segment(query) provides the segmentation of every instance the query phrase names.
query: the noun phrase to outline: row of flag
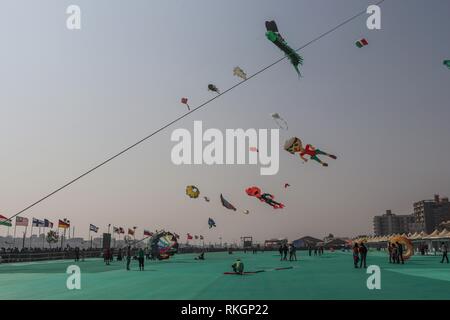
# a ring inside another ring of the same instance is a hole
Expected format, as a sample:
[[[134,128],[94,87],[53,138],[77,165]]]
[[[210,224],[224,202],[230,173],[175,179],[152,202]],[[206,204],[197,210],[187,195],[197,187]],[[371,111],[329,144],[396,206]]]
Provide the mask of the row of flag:
[[[204,237],[202,235],[198,236],[196,235],[192,236],[189,232],[187,235],[187,240],[191,240],[196,239],[196,240],[201,239],[199,240],[204,240]]]
[[[53,228],[54,224],[50,220],[46,219],[41,220],[36,218],[32,218],[32,227],[36,227]],[[17,216],[15,220],[16,220],[16,226],[21,226],[28,227],[29,225],[29,219],[25,217],[21,217]],[[11,220],[6,217],[2,215],[0,215],[0,225],[2,225],[10,227],[13,225],[12,224]],[[58,228],[61,228],[66,229],[70,227],[70,221],[66,219],[63,219],[58,221]]]

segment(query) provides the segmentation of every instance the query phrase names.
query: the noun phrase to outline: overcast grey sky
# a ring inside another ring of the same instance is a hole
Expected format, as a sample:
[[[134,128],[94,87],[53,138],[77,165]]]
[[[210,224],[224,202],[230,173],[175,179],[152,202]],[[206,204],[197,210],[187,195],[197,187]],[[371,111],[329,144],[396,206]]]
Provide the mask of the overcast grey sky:
[[[450,89],[450,71],[441,64],[444,59],[450,59],[450,44],[448,40],[450,0],[387,0],[382,5],[382,31],[367,30],[364,15],[301,51],[305,60],[300,81],[287,60],[251,80],[111,163],[27,212],[24,216],[50,219],[69,218],[76,227],[76,235],[87,236],[90,222],[105,230],[108,223],[125,227],[138,226],[139,237],[143,228],[172,230],[185,237],[185,233],[203,234],[208,241],[237,241],[240,236],[249,235],[259,240],[288,236],[291,240],[304,235],[322,237],[329,233],[348,236],[372,232],[372,217],[390,208],[396,213],[411,213],[413,201],[431,197],[435,192],[450,196]],[[0,87],[0,213],[9,216],[111,155],[185,112],[186,108],[179,103],[180,97],[188,96],[192,107],[212,97],[205,87],[211,82],[223,90],[238,82],[231,71],[237,64],[250,75],[282,56],[281,52],[265,38],[264,20],[275,19],[282,34],[293,47],[297,48],[373,3],[367,0],[235,0],[219,1],[199,0],[181,1],[51,0],[29,1],[2,1],[0,13]],[[280,150],[280,172],[275,176],[260,176],[258,166],[174,166],[170,159],[172,131],[177,128],[193,129],[193,120],[202,120],[204,128],[275,128],[269,115],[276,111],[289,121],[289,133],[280,132],[280,144],[293,135],[339,156],[327,169],[312,163],[302,164],[298,158]],[[286,204],[286,209],[276,211],[243,193],[245,188],[256,184]],[[66,30],[66,6],[78,4],[82,11],[82,31]],[[195,184],[212,202],[186,198],[185,186],[189,184]],[[223,209],[219,201],[220,192],[240,209],[252,211],[248,216]],[[369,40],[369,47],[357,49],[353,43],[363,36]],[[218,228],[207,229],[207,217],[215,218]],[[292,185],[287,191],[282,187],[286,181]],[[1,227],[0,234],[6,234],[6,227]]]

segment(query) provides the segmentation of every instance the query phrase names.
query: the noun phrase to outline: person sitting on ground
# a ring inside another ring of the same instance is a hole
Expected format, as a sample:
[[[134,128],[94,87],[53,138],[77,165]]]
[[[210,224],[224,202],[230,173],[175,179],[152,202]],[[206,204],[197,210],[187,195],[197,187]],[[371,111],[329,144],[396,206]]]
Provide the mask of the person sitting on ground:
[[[244,270],[244,264],[240,261],[242,260],[238,259],[233,263],[232,268],[234,272],[239,274],[243,274]]]
[[[205,260],[204,256],[204,252],[200,252],[202,253],[197,257],[196,256],[195,260]]]

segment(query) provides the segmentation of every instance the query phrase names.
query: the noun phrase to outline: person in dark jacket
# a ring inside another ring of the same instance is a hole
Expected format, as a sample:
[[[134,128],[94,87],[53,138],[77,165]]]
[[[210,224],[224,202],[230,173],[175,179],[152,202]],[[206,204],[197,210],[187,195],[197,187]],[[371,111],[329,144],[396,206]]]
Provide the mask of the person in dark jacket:
[[[364,265],[364,268],[367,268],[366,264],[366,260],[368,249],[362,242],[359,248],[360,258],[360,266],[358,267],[362,268]]]

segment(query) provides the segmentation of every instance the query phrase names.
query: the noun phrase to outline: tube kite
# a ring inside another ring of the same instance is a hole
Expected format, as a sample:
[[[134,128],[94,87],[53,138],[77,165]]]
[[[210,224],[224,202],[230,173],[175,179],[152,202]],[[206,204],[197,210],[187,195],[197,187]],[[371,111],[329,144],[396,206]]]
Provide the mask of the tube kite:
[[[266,33],[266,37],[280,49],[284,52],[294,67],[299,76],[301,76],[298,66],[303,64],[303,59],[295,50],[291,48],[283,38],[278,31],[277,25],[276,25],[275,21],[266,21],[265,24],[267,32]]]
[[[275,209],[280,209],[284,208],[284,204],[274,201],[274,196],[270,194],[266,193],[262,193],[260,188],[253,186],[254,187],[250,187],[245,190],[247,194],[247,195],[252,196],[258,198],[261,202],[265,202],[267,204],[271,206]]]
[[[310,159],[314,160],[319,163],[326,168],[328,164],[320,160],[317,156],[320,155],[324,155],[329,157],[333,159],[337,159],[336,155],[329,154],[319,149],[314,148],[314,147],[308,143],[304,149],[301,141],[298,137],[293,137],[286,141],[284,147],[285,150],[292,154],[299,153],[300,158],[305,162],[309,161],[304,156],[309,154]]]
[[[414,248],[412,243],[411,240],[403,236],[396,236],[391,238],[390,237],[389,242],[392,244],[399,245],[399,244],[406,248],[406,250],[403,254],[403,259],[406,260],[410,258],[414,253]]]

